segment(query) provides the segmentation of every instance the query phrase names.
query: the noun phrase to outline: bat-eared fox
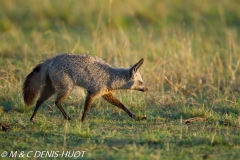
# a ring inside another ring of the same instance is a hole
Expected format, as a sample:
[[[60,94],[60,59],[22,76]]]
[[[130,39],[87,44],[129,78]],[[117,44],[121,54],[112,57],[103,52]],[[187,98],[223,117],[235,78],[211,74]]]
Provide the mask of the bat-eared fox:
[[[70,118],[62,108],[61,103],[71,92],[75,85],[83,88],[87,90],[84,108],[82,116],[81,121],[84,121],[89,110],[95,98],[101,96],[108,102],[113,105],[114,105],[123,110],[132,118],[135,119],[136,117],[133,113],[126,108],[119,100],[115,98],[113,93],[115,89],[116,90],[125,89],[136,90],[144,92],[149,89],[144,85],[139,71],[139,67],[143,64],[144,60],[142,59],[130,68],[122,68],[124,67],[117,68],[113,67],[101,59],[100,58],[88,55],[66,54],[60,54],[52,57],[43,61],[42,63],[38,64],[26,78],[22,88],[24,100],[27,106],[33,105],[34,98],[40,94],[38,99],[33,113],[30,119],[32,121],[36,114],[40,106],[43,102],[49,98],[54,94],[56,94],[56,98],[55,103],[56,105],[63,115],[65,119],[70,120]]]

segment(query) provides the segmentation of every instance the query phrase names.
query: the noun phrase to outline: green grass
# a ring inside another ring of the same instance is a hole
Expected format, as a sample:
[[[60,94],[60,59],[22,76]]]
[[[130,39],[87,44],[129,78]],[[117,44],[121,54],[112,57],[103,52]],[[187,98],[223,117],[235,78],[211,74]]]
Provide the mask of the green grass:
[[[0,2],[0,121],[11,126],[10,132],[0,131],[0,158],[3,151],[22,151],[26,152],[33,151],[86,151],[82,159],[239,159],[240,141],[240,58],[239,36],[240,30],[240,3],[236,0],[208,1],[204,0],[168,1],[149,0],[147,1],[127,0],[119,1],[106,0],[100,1],[37,1],[26,0],[18,1],[9,0]],[[68,122],[64,120],[60,112],[54,105],[54,96],[42,105],[33,124],[29,121],[33,108],[26,107],[23,101],[21,90],[24,79],[30,72],[34,66],[42,60],[55,54],[65,52],[84,53],[98,56],[114,66],[119,66],[129,67],[141,58],[145,59],[141,72],[144,80],[149,89],[148,93],[142,93],[134,91],[117,91],[116,96],[132,111],[139,116],[144,115],[148,117],[147,121],[132,120],[124,112],[100,99],[95,100],[84,124],[79,122],[84,104],[85,92],[78,88],[62,103],[72,120]],[[194,121],[187,123],[191,117]]]

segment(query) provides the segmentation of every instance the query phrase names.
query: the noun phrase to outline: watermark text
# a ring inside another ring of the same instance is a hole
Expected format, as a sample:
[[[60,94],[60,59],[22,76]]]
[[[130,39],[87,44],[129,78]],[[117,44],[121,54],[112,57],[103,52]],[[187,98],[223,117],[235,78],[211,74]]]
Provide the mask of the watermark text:
[[[12,158],[45,158],[78,158],[83,158],[86,152],[87,151],[2,151],[0,157],[5,158],[5,157]]]

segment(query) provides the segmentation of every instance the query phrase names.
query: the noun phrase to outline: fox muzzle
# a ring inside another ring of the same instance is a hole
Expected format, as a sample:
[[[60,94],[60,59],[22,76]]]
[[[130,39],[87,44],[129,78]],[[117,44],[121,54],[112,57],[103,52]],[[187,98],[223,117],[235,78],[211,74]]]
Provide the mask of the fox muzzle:
[[[144,92],[148,91],[148,88],[146,87],[143,88],[138,90]]]

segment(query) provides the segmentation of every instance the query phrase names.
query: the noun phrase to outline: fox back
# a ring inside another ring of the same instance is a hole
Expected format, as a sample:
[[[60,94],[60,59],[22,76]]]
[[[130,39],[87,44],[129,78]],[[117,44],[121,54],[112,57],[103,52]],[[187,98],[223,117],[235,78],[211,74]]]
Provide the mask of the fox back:
[[[67,83],[69,87],[76,85],[81,87],[93,93],[104,92],[105,90],[128,89],[140,90],[144,90],[143,82],[140,74],[137,67],[134,69],[130,68],[124,69],[126,68],[116,68],[107,63],[100,58],[87,55],[61,54],[63,55],[58,55],[50,59],[49,68],[48,72],[50,78],[54,83],[54,87],[58,88],[60,84],[57,83]]]

